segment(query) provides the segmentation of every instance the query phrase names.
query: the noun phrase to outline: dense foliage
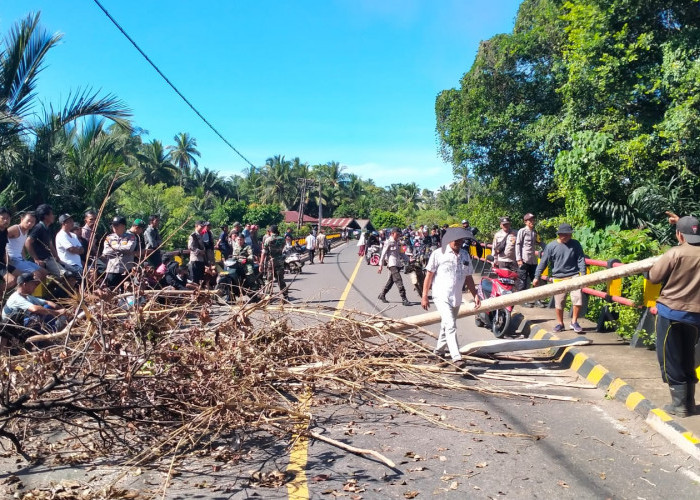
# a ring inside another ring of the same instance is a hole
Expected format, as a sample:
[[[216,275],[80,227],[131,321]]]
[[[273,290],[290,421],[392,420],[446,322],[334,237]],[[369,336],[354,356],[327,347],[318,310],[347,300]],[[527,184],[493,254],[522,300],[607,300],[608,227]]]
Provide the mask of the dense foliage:
[[[437,129],[444,158],[452,162],[456,175],[482,183],[495,182],[509,195],[508,208],[515,213],[530,211],[547,216],[564,213],[571,223],[581,225],[595,220],[600,228],[614,221],[626,228],[649,227],[657,238],[667,241],[671,234],[666,227],[658,227],[665,209],[683,213],[697,212],[700,165],[700,3],[696,0],[524,0],[519,10],[512,33],[499,35],[481,43],[472,68],[462,77],[460,88],[442,91],[436,101]]]

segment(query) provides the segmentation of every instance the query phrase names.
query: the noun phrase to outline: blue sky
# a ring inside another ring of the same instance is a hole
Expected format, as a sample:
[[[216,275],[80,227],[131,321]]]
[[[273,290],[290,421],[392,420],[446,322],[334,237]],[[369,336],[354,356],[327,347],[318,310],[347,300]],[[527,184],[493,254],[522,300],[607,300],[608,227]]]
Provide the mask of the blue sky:
[[[193,104],[253,164],[262,165],[268,157],[278,154],[315,164],[338,160],[350,172],[383,186],[398,182],[413,182],[433,190],[452,181],[452,170],[438,157],[433,100],[441,90],[455,87],[473,62],[479,41],[511,30],[520,0],[336,0],[258,1],[101,0],[106,8]],[[226,175],[239,174],[248,165],[211,132],[152,69],[91,0],[2,0],[0,7],[0,32],[6,33],[11,23],[32,11],[42,11],[42,24],[48,31],[64,33],[63,43],[49,54],[48,66],[39,78],[38,95],[47,104],[63,104],[70,91],[87,86],[117,95],[132,109],[134,123],[150,132],[144,140],[158,139],[169,145],[177,132],[188,132],[197,139],[202,158],[200,164]]]

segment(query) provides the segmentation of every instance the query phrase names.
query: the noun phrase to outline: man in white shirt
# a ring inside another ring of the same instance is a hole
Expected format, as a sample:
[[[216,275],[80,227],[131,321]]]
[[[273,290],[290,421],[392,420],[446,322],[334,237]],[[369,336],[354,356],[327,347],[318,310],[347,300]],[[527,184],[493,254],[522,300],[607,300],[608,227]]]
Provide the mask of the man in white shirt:
[[[314,265],[314,259],[315,251],[317,243],[316,237],[312,233],[307,236],[305,240],[306,244],[306,248],[308,252],[309,258],[309,263]]]
[[[85,251],[79,239],[73,232],[74,220],[70,214],[63,214],[58,219],[62,229],[56,234],[55,243],[59,259],[64,268],[78,274],[82,274],[83,268],[80,256]]]
[[[428,296],[431,286],[433,290],[432,296],[434,304],[441,316],[441,327],[434,354],[442,356],[447,346],[452,361],[458,364],[462,359],[456,337],[456,325],[457,313],[462,302],[462,291],[465,284],[473,296],[476,308],[480,307],[480,301],[472,275],[473,271],[469,254],[461,246],[472,234],[462,228],[448,228],[442,239],[442,246],[432,252],[426,267],[426,277],[424,283],[421,305],[424,309],[429,310],[429,301]],[[460,362],[459,367],[465,368]]]

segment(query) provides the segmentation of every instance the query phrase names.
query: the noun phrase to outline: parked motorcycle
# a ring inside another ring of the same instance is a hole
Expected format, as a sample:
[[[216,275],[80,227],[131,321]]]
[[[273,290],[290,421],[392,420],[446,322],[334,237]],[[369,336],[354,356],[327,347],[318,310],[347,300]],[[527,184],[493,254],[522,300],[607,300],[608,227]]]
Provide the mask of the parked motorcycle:
[[[252,301],[256,301],[260,299],[259,294],[263,287],[264,283],[258,265],[254,263],[252,275],[246,275],[247,263],[246,259],[238,260],[234,258],[229,258],[224,261],[224,270],[219,273],[217,280],[216,291],[223,296],[228,301],[235,301],[237,297],[244,295],[250,296]]]
[[[368,265],[378,266],[380,262],[381,249],[380,245],[375,244],[370,246],[366,249],[365,258]]]
[[[284,267],[286,272],[290,272],[294,274],[301,274],[304,263],[301,259],[299,253],[295,251],[291,251],[285,256]]]
[[[478,293],[481,300],[493,298],[512,293],[518,276],[516,272],[506,269],[493,268],[488,276],[482,277],[481,281],[477,288]],[[487,312],[480,312],[475,317],[475,322],[477,326],[491,329],[496,338],[501,338],[509,332],[511,325],[511,317],[513,305]]]
[[[422,297],[425,274],[424,267],[417,261],[412,253],[407,252],[408,260],[404,265],[403,272],[408,275],[412,285],[420,297]]]

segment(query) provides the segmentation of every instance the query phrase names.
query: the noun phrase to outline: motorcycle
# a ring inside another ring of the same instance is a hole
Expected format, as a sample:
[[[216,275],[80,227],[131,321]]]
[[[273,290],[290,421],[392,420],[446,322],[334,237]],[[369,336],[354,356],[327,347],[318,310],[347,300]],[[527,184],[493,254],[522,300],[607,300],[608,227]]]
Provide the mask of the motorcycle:
[[[403,272],[408,275],[412,285],[420,297],[422,297],[423,291],[423,286],[425,278],[425,274],[424,267],[415,259],[414,255],[407,250],[406,255],[408,256],[408,260],[404,265]]]
[[[480,283],[477,287],[477,291],[481,300],[493,298],[512,293],[518,277],[517,273],[507,269],[493,268],[488,276],[483,276]],[[478,327],[483,327],[490,328],[496,338],[501,338],[509,332],[511,325],[511,318],[513,305],[487,312],[480,312],[475,317],[475,322]]]
[[[368,247],[365,253],[365,258],[368,265],[378,266],[380,262],[381,246],[376,244],[373,244]]]
[[[240,260],[233,258],[229,258],[224,261],[224,270],[220,272],[217,277],[216,292],[225,297],[226,301],[235,301],[237,297],[244,295],[250,296],[252,301],[256,301],[260,300],[259,293],[262,289],[264,284],[259,268],[257,264],[253,264],[253,275],[247,275],[247,262],[245,258]]]
[[[284,267],[286,272],[290,272],[294,274],[300,274],[302,270],[304,263],[301,259],[299,253],[295,251],[291,251],[285,256]]]

